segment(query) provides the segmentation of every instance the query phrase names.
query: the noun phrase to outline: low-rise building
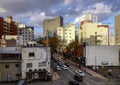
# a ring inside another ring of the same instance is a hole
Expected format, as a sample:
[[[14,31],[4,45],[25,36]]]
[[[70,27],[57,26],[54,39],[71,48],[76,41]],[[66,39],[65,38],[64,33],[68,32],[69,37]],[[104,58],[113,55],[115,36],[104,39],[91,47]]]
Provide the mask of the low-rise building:
[[[47,74],[46,76],[46,73],[51,73],[50,66],[50,57],[51,59],[50,54],[51,56],[50,52],[50,48],[48,47],[24,47],[22,50],[22,79],[32,80],[37,79],[41,79],[46,78]]]
[[[4,47],[2,48],[1,46],[0,51],[0,82],[7,81],[15,81],[20,79],[21,75],[21,48],[17,47]]]

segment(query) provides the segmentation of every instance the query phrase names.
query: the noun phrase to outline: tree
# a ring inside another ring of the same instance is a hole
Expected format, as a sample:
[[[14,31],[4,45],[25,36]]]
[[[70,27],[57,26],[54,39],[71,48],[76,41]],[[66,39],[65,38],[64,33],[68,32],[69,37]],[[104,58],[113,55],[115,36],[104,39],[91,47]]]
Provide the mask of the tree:
[[[60,50],[62,46],[62,40],[61,40],[56,36],[48,38],[48,44],[50,47],[52,52],[57,51],[59,49]]]

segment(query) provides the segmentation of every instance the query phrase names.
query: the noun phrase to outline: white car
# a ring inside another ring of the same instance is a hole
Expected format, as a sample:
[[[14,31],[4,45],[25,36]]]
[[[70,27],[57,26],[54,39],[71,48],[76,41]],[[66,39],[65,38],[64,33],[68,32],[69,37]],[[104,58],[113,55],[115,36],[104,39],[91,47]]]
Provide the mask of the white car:
[[[85,77],[85,73],[81,70],[75,70],[75,72],[76,74],[81,76],[84,77]]]
[[[58,64],[56,67],[56,70],[61,70],[61,68]]]
[[[68,68],[65,64],[64,66],[63,64],[62,69],[67,70],[68,70]]]

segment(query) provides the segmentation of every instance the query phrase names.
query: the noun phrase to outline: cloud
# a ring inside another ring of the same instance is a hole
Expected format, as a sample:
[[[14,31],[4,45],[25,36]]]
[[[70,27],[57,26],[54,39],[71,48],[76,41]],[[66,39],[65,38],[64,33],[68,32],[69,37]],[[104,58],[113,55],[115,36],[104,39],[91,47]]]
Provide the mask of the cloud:
[[[112,12],[111,10],[111,6],[105,5],[102,3],[99,3],[95,4],[92,8],[92,9],[85,10],[83,13],[90,13],[95,14],[104,13],[108,13],[108,14]]]
[[[36,14],[31,16],[30,19],[29,25],[30,23],[31,25],[39,27],[41,25],[42,25],[45,18],[50,18],[45,16],[45,12],[41,12],[40,14],[39,12],[37,13]]]
[[[79,24],[79,17],[84,14],[88,13],[97,15],[98,17],[98,21],[102,21],[108,18],[112,15],[112,17],[114,17],[113,14],[117,12],[118,13],[120,13],[119,11],[120,9],[120,0],[53,0],[34,0],[0,0],[0,15],[4,17],[4,16],[9,15],[13,16],[14,19],[18,21],[22,22],[28,25],[34,25],[36,27],[42,27],[43,23],[43,20],[47,18],[55,17],[59,16],[63,16],[65,24],[67,21],[67,23],[72,22],[76,24]]]
[[[65,5],[69,5],[73,0],[64,0],[63,4]]]
[[[76,19],[75,17],[74,24],[79,24],[80,22],[80,18],[78,16]]]

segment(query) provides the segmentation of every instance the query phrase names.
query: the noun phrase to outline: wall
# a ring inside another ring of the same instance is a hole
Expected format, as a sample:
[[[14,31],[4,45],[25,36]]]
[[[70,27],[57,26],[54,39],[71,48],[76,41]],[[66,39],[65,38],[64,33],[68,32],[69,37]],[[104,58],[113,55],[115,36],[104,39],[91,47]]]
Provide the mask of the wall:
[[[31,69],[34,71],[36,68],[36,70],[43,69],[43,68],[47,70],[49,73],[50,71],[50,54],[51,56],[50,52],[50,48],[48,47],[26,47],[28,48],[23,48],[22,51],[22,61],[23,59],[22,66],[22,77],[23,79],[26,78],[26,72],[30,71],[28,70]],[[46,66],[40,67],[38,67],[38,63],[46,61]],[[29,57],[29,52],[34,52],[35,54],[35,56],[31,57]],[[30,68],[27,68],[26,64],[28,63],[32,63],[32,67]],[[49,57],[48,58],[48,59],[45,58]]]
[[[90,66],[94,65],[101,66],[118,66],[119,64],[119,51],[118,46],[86,46],[86,66]],[[105,65],[102,64],[103,62],[104,64]]]

